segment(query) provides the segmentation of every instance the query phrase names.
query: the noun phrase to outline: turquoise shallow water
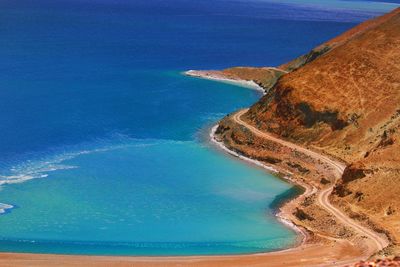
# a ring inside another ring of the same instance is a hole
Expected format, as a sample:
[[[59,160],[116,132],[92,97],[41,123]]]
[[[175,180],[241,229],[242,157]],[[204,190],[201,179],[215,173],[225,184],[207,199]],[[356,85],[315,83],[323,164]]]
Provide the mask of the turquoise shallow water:
[[[293,194],[293,187],[259,169],[230,157],[207,144],[207,129],[226,114],[255,102],[260,96],[256,91],[183,76],[180,71],[191,69],[208,69],[242,65],[277,65],[306,52],[316,45],[366,19],[390,9],[393,5],[366,2],[341,5],[316,6],[303,1],[296,4],[270,1],[113,1],[109,0],[31,1],[20,0],[0,3],[0,122],[0,201],[5,212],[0,217],[0,251],[122,255],[180,255],[250,253],[279,249],[295,244],[296,234],[276,220],[273,213],[281,201]]]
[[[119,147],[87,154],[62,162],[67,166],[79,166],[79,168],[54,172],[47,178],[34,180],[11,186],[2,192],[2,197],[13,203],[18,203],[18,208],[2,218],[0,233],[5,240],[35,240],[35,244],[22,242],[18,245],[9,246],[7,242],[1,243],[0,248],[4,250],[20,248],[44,251],[92,254],[100,252],[106,254],[198,254],[242,253],[276,249],[292,244],[295,239],[293,233],[278,222],[267,208],[277,194],[286,191],[290,186],[258,169],[250,167],[211,148],[196,141],[140,140]],[[85,247],[72,245],[82,241]],[[52,241],[51,244],[41,242]]]

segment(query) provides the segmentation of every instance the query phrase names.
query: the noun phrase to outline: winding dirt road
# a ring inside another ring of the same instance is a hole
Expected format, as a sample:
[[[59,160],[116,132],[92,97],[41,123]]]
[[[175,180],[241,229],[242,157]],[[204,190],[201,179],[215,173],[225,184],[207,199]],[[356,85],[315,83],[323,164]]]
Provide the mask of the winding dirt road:
[[[332,186],[322,190],[317,193],[317,200],[319,205],[324,208],[333,215],[344,225],[350,227],[361,235],[366,237],[373,242],[369,245],[369,253],[372,254],[381,250],[390,244],[388,240],[375,232],[359,224],[355,221],[351,219],[345,214],[330,203],[329,198],[335,183],[332,183]],[[337,179],[341,177],[346,166],[342,163],[326,156],[308,149],[287,141],[280,139],[258,129],[242,120],[241,116],[249,110],[245,109],[234,114],[232,118],[236,123],[245,127],[254,134],[265,139],[267,139],[285,146],[289,147],[305,154],[329,165],[333,170]]]

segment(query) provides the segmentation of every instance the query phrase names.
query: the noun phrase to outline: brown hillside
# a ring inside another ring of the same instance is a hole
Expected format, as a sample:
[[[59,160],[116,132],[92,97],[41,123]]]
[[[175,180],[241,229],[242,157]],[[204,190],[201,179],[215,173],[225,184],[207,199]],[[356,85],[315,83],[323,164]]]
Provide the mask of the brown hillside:
[[[387,229],[396,242],[400,242],[400,64],[400,8],[389,14],[364,24],[327,43],[335,43],[335,47],[311,62],[282,77],[268,94],[252,107],[246,115],[247,121],[263,130],[272,132],[294,142],[318,149],[342,159],[350,164],[337,187],[332,198],[349,212],[355,212],[360,217],[367,217],[381,228]]]
[[[314,60],[320,56],[326,53],[348,41],[355,37],[372,28],[386,21],[397,14],[398,12],[395,11],[373,19],[364,22],[351,29],[340,35],[328,41],[313,49],[308,53],[297,58],[283,65],[279,66],[280,69],[287,71],[292,71]]]
[[[291,72],[311,62],[323,55],[329,52],[361,34],[366,31],[378,25],[399,13],[395,11],[373,19],[364,22],[336,37],[326,42],[311,50],[310,52],[276,68],[274,67],[234,67],[221,70],[196,71],[192,74],[187,73],[188,75],[213,78],[226,78],[234,80],[240,80],[253,81],[263,87],[267,91],[274,86],[278,79],[283,75],[289,72]]]

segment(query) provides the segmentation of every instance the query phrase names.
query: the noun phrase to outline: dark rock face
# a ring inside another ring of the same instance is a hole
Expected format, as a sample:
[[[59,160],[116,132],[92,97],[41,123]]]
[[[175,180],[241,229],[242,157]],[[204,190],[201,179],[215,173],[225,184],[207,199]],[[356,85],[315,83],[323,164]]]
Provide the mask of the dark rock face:
[[[360,179],[364,178],[369,171],[370,170],[365,170],[362,165],[352,164],[348,166],[347,166],[342,176],[341,180],[335,187],[333,191],[333,194],[338,196],[341,197],[345,197],[353,193],[348,189],[347,186],[350,182]],[[360,201],[363,199],[363,193],[361,192],[356,192],[354,198]]]
[[[298,219],[302,221],[307,220],[313,221],[315,219],[304,211],[304,210],[297,208],[295,212],[294,213],[294,214]]]
[[[288,71],[293,71],[311,62],[328,52],[332,49],[332,47],[328,45],[323,45],[311,50],[311,51],[306,54],[301,56],[285,65],[284,66],[285,70]]]
[[[349,183],[349,182],[363,178],[366,176],[366,170],[362,169],[362,167],[353,165],[349,165],[345,170],[342,176],[342,182],[345,183]]]
[[[229,130],[231,128],[228,126],[223,125],[225,124],[219,124],[215,132],[216,135],[219,135]]]
[[[351,194],[352,192],[345,187],[345,185],[341,184],[339,184],[335,186],[332,193],[340,197],[345,197]]]
[[[326,128],[333,132],[344,129],[349,124],[348,120],[339,116],[339,112],[334,110],[321,109],[317,110],[311,104],[304,101],[297,102],[292,96],[293,88],[278,83],[275,87],[270,90],[260,101],[251,107],[249,111],[245,116],[255,125],[260,128],[297,141],[302,138],[307,139],[317,139],[319,134],[319,128]],[[310,130],[314,130],[313,136],[304,133]],[[300,134],[302,137],[295,137]]]
[[[309,173],[310,171],[310,170],[301,166],[300,164],[288,162],[287,165],[292,168],[297,169],[300,173],[305,174]]]
[[[386,131],[384,131],[381,137],[381,140],[378,146],[378,148],[383,148],[394,144],[394,140],[392,136],[390,135],[393,133],[389,133]]]
[[[276,164],[282,162],[282,160],[277,158],[266,156],[262,156],[264,157],[255,157],[253,158],[259,161],[263,161],[271,164]]]
[[[320,183],[324,185],[330,184],[331,182],[325,178],[324,177],[322,178],[321,179]]]
[[[363,192],[359,192],[359,191],[355,193],[354,198],[355,198],[359,201],[361,201],[363,199],[364,195],[364,193]]]
[[[304,102],[303,102],[296,105],[296,108],[300,111],[299,116],[301,119],[302,123],[305,127],[309,128],[315,125],[316,123],[323,122],[331,126],[331,128],[333,131],[337,130],[341,130],[349,124],[347,122],[338,118],[338,113],[336,110],[335,112],[327,111],[322,112],[316,111],[308,104]]]

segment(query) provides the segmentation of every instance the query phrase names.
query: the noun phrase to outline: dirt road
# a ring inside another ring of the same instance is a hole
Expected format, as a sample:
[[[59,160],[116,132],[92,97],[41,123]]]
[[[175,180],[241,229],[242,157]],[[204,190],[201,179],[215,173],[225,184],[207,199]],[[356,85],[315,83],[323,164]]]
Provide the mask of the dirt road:
[[[317,200],[319,205],[324,208],[337,218],[342,224],[351,228],[363,236],[367,237],[372,241],[372,245],[368,244],[372,254],[383,249],[389,244],[385,237],[379,235],[375,232],[359,224],[350,218],[345,214],[330,203],[329,198],[334,186],[334,182],[331,186],[318,192],[317,193]],[[340,178],[346,166],[342,163],[327,156],[308,149],[287,141],[278,138],[260,130],[242,120],[241,116],[248,110],[246,109],[238,112],[233,115],[233,120],[237,123],[245,127],[255,134],[261,137],[291,148],[329,165],[334,171],[336,178]]]

